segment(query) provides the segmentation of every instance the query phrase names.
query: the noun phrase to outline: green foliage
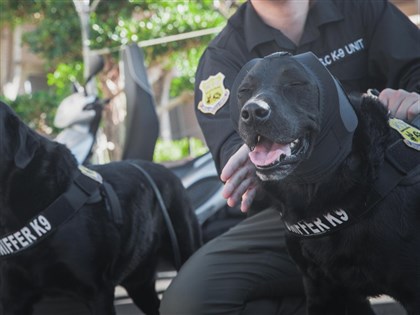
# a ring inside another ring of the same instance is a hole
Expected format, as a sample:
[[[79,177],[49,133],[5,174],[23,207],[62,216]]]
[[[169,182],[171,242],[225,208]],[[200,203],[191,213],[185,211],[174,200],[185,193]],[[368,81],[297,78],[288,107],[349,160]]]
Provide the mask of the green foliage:
[[[224,24],[226,20],[213,6],[213,1],[207,0],[199,0],[193,1],[185,0],[169,1],[143,0],[101,0],[95,11],[90,14],[90,49],[97,49],[108,48],[115,51],[122,45],[198,30],[220,26]],[[71,72],[64,65],[69,67],[82,62],[82,50],[80,20],[72,0],[0,0],[1,25],[7,23],[11,25],[25,22],[29,22],[36,25],[36,29],[24,34],[23,41],[28,44],[32,51],[41,55],[46,61],[47,70],[55,73],[49,76],[49,82],[59,89],[58,93],[63,93],[64,81],[60,82],[58,75],[64,78],[63,74]],[[176,67],[179,78],[174,83],[171,89],[171,96],[178,96],[182,90],[193,88],[194,74],[200,55],[213,36],[209,35],[186,40],[180,40],[144,48],[147,63],[160,63],[167,68]],[[70,73],[75,77],[79,73]]]
[[[42,91],[41,92],[37,92],[30,95],[28,94],[20,95],[13,101],[3,97],[0,97],[2,101],[12,107],[19,117],[32,128],[46,134],[50,134],[54,131],[53,124],[54,117],[59,101],[55,93]]]
[[[68,61],[82,61],[82,50],[80,22],[72,1],[49,1],[45,1],[41,7],[40,20],[35,30],[24,34],[23,41],[29,45],[32,51],[43,56],[47,63],[47,69],[54,69],[58,63],[63,61],[63,57]]]
[[[14,25],[21,24],[25,22],[35,22],[39,17],[38,13],[43,10],[44,5],[48,4],[52,1],[28,0],[22,0],[18,1],[14,0],[0,0],[0,26],[3,26],[5,24]]]
[[[195,75],[195,71],[197,67],[199,59],[203,52],[206,47],[205,45],[200,45],[202,46],[194,47],[188,50],[181,51],[171,56],[170,61],[178,70],[178,77],[174,78],[171,84],[170,95],[171,97],[175,97],[181,94],[182,91],[187,90],[194,90]]]
[[[177,161],[189,157],[195,157],[203,154],[208,151],[207,147],[204,145],[202,141],[196,138],[181,138],[183,139],[169,141],[165,141],[161,139],[158,139],[156,145],[153,158],[153,161],[158,163],[172,161]]]
[[[96,13],[92,15],[92,38],[91,45],[92,49],[106,47],[117,47],[134,42],[139,42],[204,29],[220,26],[227,21],[213,6],[213,2],[208,0],[196,1],[166,1],[144,0],[129,0],[128,4],[120,11],[117,20],[112,13],[107,19],[105,24],[102,19],[105,15],[100,4]],[[176,67],[178,76],[174,81],[171,87],[171,97],[179,95],[185,89],[193,90],[195,70],[202,52],[214,35],[208,35],[202,37],[185,40],[180,40],[158,45],[143,48],[145,53],[146,63],[160,63],[166,68]]]
[[[76,81],[82,83],[83,83],[83,64],[80,62],[74,62],[76,63],[68,64],[60,63],[57,67],[55,71],[47,74],[48,85],[55,87],[56,94],[59,99],[63,99],[69,95],[73,92],[72,87],[72,82]]]
[[[82,60],[82,51],[80,22],[72,0],[0,0],[1,4],[1,25],[7,24],[12,25],[26,23],[30,23],[36,26],[35,30],[25,33],[23,36],[24,43],[28,44],[32,51],[42,56],[46,62],[46,66],[48,70],[55,67],[60,62]]]
[[[38,128],[42,121],[41,113],[45,113],[45,124],[51,127],[53,115],[60,101],[70,93],[70,80],[75,79],[80,81],[82,77],[82,49],[80,20],[72,0],[0,0],[0,26],[7,24],[12,26],[28,22],[36,26],[35,30],[25,33],[23,40],[33,52],[38,53],[46,62],[48,84],[54,88],[55,93],[37,93],[31,96],[19,96],[15,102],[8,101],[29,123]],[[139,42],[199,30],[222,26],[226,23],[226,19],[213,5],[213,0],[101,0],[96,9],[90,16],[90,34],[89,43],[90,49],[110,49],[117,60],[120,47],[133,42]],[[177,68],[177,76],[171,86],[170,96],[175,97],[185,90],[193,90],[195,71],[201,54],[214,35],[207,35],[201,37],[175,41],[164,44],[144,47],[146,64],[158,64],[167,69]],[[194,155],[195,141],[180,140],[174,144],[158,144],[157,160],[170,160],[188,156],[191,150]],[[178,152],[167,154],[165,150],[158,149],[161,145]],[[205,145],[197,145],[204,150]]]
[[[225,19],[213,6],[213,2],[208,0],[187,1],[189,0],[167,1],[145,0],[102,0],[90,17],[91,28],[90,33],[90,49],[116,48],[126,44],[183,33],[196,30],[219,26],[225,23]],[[42,55],[48,63],[48,67],[53,69],[60,63],[69,64],[73,62],[82,60],[82,51],[80,21],[72,0],[1,0],[1,24],[7,23],[11,25],[26,22],[31,22],[37,26],[35,30],[25,34],[24,42],[28,44],[34,52]],[[158,61],[164,56],[172,55],[172,59],[178,59],[177,53],[195,47],[205,46],[211,38],[210,36],[200,38],[183,40],[145,48],[147,62]]]

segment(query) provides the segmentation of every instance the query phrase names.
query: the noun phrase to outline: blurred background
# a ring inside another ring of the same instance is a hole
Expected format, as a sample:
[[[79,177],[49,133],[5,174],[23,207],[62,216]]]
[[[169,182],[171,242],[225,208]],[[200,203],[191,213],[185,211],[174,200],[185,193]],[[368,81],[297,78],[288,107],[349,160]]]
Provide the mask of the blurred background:
[[[0,0],[0,56],[0,98],[12,107],[29,125],[52,139],[59,131],[52,124],[58,104],[72,92],[72,80],[82,82],[86,74],[87,55],[100,53],[105,59],[105,67],[96,78],[95,88],[100,96],[104,98],[115,96],[103,112],[102,128],[107,137],[110,161],[121,159],[121,127],[126,116],[124,93],[118,93],[125,88],[122,76],[121,53],[125,46],[136,43],[143,51],[149,81],[154,93],[156,109],[160,123],[159,141],[156,147],[154,160],[158,162],[178,159],[202,154],[206,149],[202,135],[195,119],[193,99],[194,74],[199,58],[205,47],[226,22],[227,18],[243,1],[167,1],[133,0]]]
[[[32,128],[53,139],[58,132],[52,123],[58,104],[71,93],[71,82],[75,80],[82,81],[86,73],[87,55],[100,53],[105,59],[105,67],[96,79],[95,88],[101,97],[116,96],[105,108],[101,125],[107,138],[109,160],[121,159],[121,127],[126,116],[124,93],[118,93],[125,88],[121,75],[121,51],[127,45],[134,43],[141,47],[144,53],[149,82],[153,89],[160,126],[159,139],[155,149],[154,160],[158,162],[169,161],[202,154],[207,150],[195,117],[193,95],[194,75],[199,58],[207,44],[225,24],[227,19],[244,0],[197,0],[191,1],[113,0],[0,0],[0,98],[11,106]],[[420,0],[392,0],[400,9],[419,25]]]
[[[73,81],[83,82],[87,75],[88,55],[102,55],[106,65],[96,78],[93,88],[100,98],[113,98],[104,108],[101,128],[106,138],[107,159],[103,162],[121,159],[124,139],[122,135],[127,114],[122,57],[125,47],[135,44],[142,50],[148,79],[154,95],[156,110],[159,121],[159,135],[153,157],[154,162],[174,163],[179,160],[188,159],[204,154],[207,148],[195,117],[193,91],[195,70],[203,50],[225,24],[229,17],[244,0],[37,0],[0,0],[0,99],[13,107],[21,118],[40,133],[52,139],[61,131],[54,126],[53,121],[58,107],[62,100],[71,94]],[[83,306],[75,305],[73,309],[68,308],[65,301],[60,300],[38,306],[38,314],[58,314],[51,309],[60,309],[60,314],[84,314]],[[420,27],[420,0],[390,0],[416,24]],[[401,308],[386,296],[373,300],[377,314],[403,314]],[[139,314],[122,289],[117,287],[115,302],[118,314]],[[157,285],[159,292],[164,291],[174,274],[161,277]],[[75,311],[78,306],[81,310]]]

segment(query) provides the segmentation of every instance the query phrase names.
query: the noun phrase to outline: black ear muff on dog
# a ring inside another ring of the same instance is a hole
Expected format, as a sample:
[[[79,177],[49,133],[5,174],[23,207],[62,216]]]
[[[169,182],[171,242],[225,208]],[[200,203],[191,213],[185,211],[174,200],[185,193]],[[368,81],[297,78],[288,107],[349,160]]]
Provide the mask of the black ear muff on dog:
[[[301,181],[305,183],[311,183],[316,182],[330,174],[343,159],[350,153],[352,145],[353,135],[358,123],[356,114],[346,94],[340,84],[313,53],[309,52],[293,56],[285,52],[278,52],[262,58],[257,58],[252,60],[245,64],[238,74],[231,89],[230,106],[231,118],[237,131],[240,111],[237,96],[238,88],[251,69],[259,62],[267,58],[289,58],[294,59],[303,66],[307,73],[315,79],[319,92],[319,102],[321,110],[321,129],[311,155],[311,159],[306,160],[299,165],[293,174]]]
[[[2,157],[2,159],[9,160],[13,160],[17,168],[23,169],[30,163],[40,145],[39,140],[34,131],[21,122],[20,120],[8,105],[0,102],[1,119],[0,138],[0,146]]]
[[[296,55],[292,57],[301,63],[316,79],[320,93],[320,102],[323,109],[323,124],[326,124],[327,120],[330,119],[339,104],[339,115],[332,118],[339,118],[344,129],[348,132],[353,132],[357,126],[358,120],[354,110],[348,98],[341,85],[332,75],[328,70],[311,51],[303,54]]]
[[[319,92],[319,102],[322,113],[321,130],[318,136],[310,159],[307,160],[298,167],[296,174],[304,183],[313,183],[318,181],[331,174],[336,168],[351,152],[354,132],[358,124],[358,119],[353,107],[348,98],[341,85],[328,70],[312,52],[308,52],[290,57],[301,63],[310,75],[312,75],[316,80]]]

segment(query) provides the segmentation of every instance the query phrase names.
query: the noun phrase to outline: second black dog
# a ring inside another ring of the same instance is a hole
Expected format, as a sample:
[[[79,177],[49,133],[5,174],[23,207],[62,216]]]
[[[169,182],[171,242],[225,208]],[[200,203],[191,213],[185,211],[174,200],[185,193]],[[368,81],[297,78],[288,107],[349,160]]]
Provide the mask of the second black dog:
[[[23,123],[7,105],[0,103],[0,314],[11,315],[28,315],[32,313],[34,304],[45,296],[73,296],[84,302],[94,315],[114,315],[114,288],[119,284],[124,287],[136,305],[146,314],[158,314],[159,300],[155,291],[155,273],[158,261],[164,248],[170,248],[168,232],[159,202],[151,184],[137,167],[144,169],[158,188],[173,224],[176,236],[180,245],[180,258],[182,263],[202,244],[199,226],[181,182],[171,171],[154,163],[137,161],[134,166],[128,162],[118,162],[92,167],[96,172],[89,171],[79,172],[75,159],[66,147],[40,136]],[[97,172],[104,178],[102,184]]]
[[[383,105],[375,98],[364,96],[351,106],[340,85],[312,53],[295,56],[280,53],[251,61],[241,71],[232,90],[233,116],[241,136],[251,150],[250,156],[265,190],[273,197],[288,231],[287,242],[290,254],[303,272],[309,315],[374,314],[366,297],[382,294],[390,295],[402,304],[410,315],[420,315],[420,172],[419,131],[398,120],[390,119]],[[389,126],[399,130],[405,137]]]

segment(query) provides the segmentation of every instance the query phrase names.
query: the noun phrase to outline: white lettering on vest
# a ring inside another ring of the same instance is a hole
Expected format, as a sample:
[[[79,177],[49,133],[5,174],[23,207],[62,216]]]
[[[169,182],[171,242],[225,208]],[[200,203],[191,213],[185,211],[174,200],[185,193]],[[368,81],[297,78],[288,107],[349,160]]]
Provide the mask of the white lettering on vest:
[[[322,234],[329,231],[334,228],[341,225],[349,220],[347,212],[341,209],[325,214],[321,217],[316,218],[311,221],[306,221],[302,220],[294,224],[289,224],[285,221],[285,225],[288,230],[296,234],[303,235],[313,235]]]
[[[324,66],[328,66],[337,61],[355,53],[356,53],[365,49],[365,47],[363,41],[363,37],[352,42],[345,44],[344,46],[337,49],[333,50],[324,56],[319,58],[319,59]]]
[[[20,230],[0,238],[0,256],[4,256],[21,250],[29,246],[43,236],[49,232],[52,228],[51,224],[46,217],[40,215],[34,219],[27,225],[21,228]]]

